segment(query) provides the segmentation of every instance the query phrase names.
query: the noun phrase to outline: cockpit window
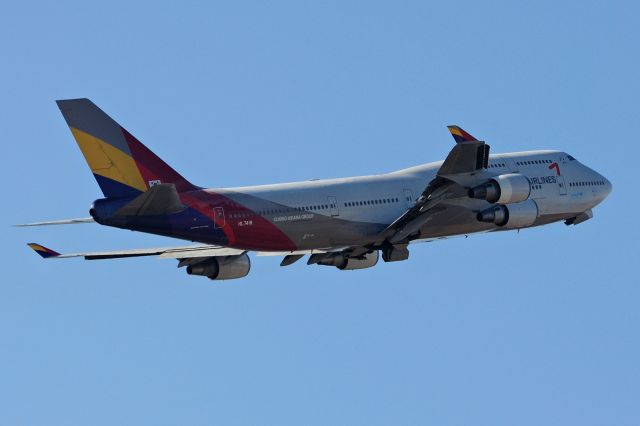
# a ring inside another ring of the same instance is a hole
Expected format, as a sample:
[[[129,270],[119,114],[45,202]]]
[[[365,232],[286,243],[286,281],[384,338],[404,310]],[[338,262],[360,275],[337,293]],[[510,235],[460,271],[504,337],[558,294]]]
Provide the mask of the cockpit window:
[[[575,158],[572,156],[567,154],[567,158],[571,161],[575,161]]]

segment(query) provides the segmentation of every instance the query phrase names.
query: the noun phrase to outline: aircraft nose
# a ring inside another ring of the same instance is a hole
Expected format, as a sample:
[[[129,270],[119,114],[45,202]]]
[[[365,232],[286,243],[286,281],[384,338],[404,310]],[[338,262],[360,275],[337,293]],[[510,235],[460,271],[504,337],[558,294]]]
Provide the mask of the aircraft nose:
[[[611,193],[612,189],[612,185],[610,181],[606,178],[603,177],[605,184],[605,198]]]

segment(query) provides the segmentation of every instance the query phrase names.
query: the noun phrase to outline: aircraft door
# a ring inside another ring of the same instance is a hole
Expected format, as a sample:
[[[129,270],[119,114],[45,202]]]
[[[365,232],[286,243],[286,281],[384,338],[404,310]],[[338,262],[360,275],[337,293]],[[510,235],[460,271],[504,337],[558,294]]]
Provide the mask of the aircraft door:
[[[225,223],[225,218],[224,211],[223,207],[214,207],[214,229],[220,229],[224,227]]]
[[[567,191],[564,176],[558,174],[557,179],[559,191],[559,195],[566,195],[567,193]]]
[[[566,185],[564,177],[561,172],[561,167],[557,162],[553,162],[548,168],[554,171],[556,175],[556,180],[558,187],[558,191],[559,195],[566,195],[567,193]],[[564,157],[560,159],[560,160],[564,166]]]
[[[327,199],[329,204],[330,212],[331,216],[334,217],[339,216],[339,211],[336,197],[334,196],[328,196]]]
[[[411,208],[415,205],[415,201],[413,199],[412,191],[409,189],[404,189],[404,195],[405,201],[407,208]]]

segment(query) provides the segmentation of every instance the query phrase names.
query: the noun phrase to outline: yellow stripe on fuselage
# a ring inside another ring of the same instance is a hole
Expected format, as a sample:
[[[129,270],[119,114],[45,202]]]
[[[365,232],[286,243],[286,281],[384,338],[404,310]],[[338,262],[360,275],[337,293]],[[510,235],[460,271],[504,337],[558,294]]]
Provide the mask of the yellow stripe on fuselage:
[[[148,189],[133,158],[127,154],[107,143],[87,133],[72,127],[71,130],[87,162],[93,173],[97,174],[137,189],[144,192]]]

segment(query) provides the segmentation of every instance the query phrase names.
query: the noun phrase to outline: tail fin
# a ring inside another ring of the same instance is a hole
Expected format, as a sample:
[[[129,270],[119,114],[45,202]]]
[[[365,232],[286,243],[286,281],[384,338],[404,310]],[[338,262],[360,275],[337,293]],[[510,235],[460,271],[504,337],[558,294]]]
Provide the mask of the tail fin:
[[[196,188],[151,151],[88,99],[57,100],[56,101],[68,125],[105,197],[120,197],[137,195],[160,183],[173,183],[179,193]]]

